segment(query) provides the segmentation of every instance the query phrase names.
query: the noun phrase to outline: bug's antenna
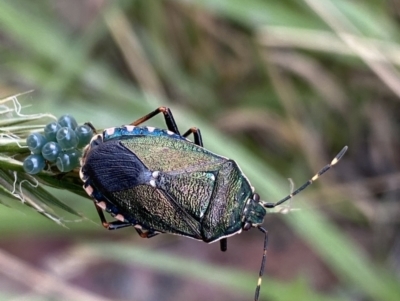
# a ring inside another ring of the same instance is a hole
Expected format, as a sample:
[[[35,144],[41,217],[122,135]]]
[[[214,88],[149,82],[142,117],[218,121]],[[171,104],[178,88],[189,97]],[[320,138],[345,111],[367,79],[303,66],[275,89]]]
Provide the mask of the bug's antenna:
[[[277,202],[276,203],[260,202],[265,208],[273,208],[289,200],[299,193],[314,182],[315,181],[323,174],[339,162],[339,161],[343,156],[349,147],[345,146],[336,156],[331,162],[324,167],[308,181],[296,190],[284,198]]]
[[[268,231],[263,228],[260,226],[256,227],[262,232],[264,233],[265,237],[264,242],[263,255],[261,263],[257,285],[256,287],[254,300],[257,301],[258,301],[259,297],[260,289],[262,281],[262,278],[264,271],[266,263],[266,259],[268,242]]]

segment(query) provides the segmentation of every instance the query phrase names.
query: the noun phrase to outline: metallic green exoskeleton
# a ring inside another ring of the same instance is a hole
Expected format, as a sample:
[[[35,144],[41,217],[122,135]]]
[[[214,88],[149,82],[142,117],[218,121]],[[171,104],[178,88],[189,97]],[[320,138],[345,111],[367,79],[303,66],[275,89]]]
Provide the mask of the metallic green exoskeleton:
[[[107,129],[101,134],[95,135],[86,148],[82,157],[80,175],[86,191],[94,200],[103,226],[109,229],[117,229],[122,227],[133,226],[141,237],[149,238],[161,233],[181,235],[209,243],[220,241],[222,251],[227,250],[227,237],[255,227],[265,234],[263,258],[255,297],[257,301],[265,263],[268,237],[267,232],[261,225],[266,214],[266,208],[273,208],[291,198],[313,182],[340,159],[346,150],[347,146],[326,166],[304,185],[277,203],[262,202],[235,161],[215,154],[204,148],[199,128],[191,128],[181,136],[169,108],[161,107],[129,125]],[[158,114],[163,113],[168,130],[151,127],[138,127],[142,123]],[[117,220],[108,224],[102,210],[109,212]],[[194,142],[186,139],[191,133],[194,137]]]

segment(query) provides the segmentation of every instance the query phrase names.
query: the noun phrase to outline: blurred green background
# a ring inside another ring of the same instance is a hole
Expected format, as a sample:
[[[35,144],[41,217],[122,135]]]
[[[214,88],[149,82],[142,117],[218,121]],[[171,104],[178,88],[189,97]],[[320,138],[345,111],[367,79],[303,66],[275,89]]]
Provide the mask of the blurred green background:
[[[236,160],[264,200],[275,202],[290,193],[289,176],[298,187],[333,158],[344,145],[349,145],[349,151],[338,165],[319,181],[293,200],[291,214],[268,214],[264,225],[270,232],[268,259],[260,300],[377,300],[381,301],[400,300],[400,235],[399,171],[400,79],[398,68],[400,61],[400,1],[297,0],[137,1],[74,0],[34,1],[8,0],[0,2],[0,98],[30,90],[35,91],[18,98],[25,114],[49,112],[57,116],[67,113],[74,115],[80,123],[90,121],[98,128],[127,124],[162,105],[171,107],[178,125],[183,130],[195,125],[201,129],[205,146],[213,151]],[[229,238],[227,253],[220,252],[218,244],[209,245],[189,239],[167,235],[144,240],[129,228],[110,233],[101,227],[92,203],[71,193],[52,189],[52,193],[89,219],[81,219],[58,210],[66,227],[60,226],[16,201],[0,208],[0,300],[249,300],[253,298],[262,253],[263,235],[255,230]],[[155,118],[150,124],[163,127],[163,118]]]

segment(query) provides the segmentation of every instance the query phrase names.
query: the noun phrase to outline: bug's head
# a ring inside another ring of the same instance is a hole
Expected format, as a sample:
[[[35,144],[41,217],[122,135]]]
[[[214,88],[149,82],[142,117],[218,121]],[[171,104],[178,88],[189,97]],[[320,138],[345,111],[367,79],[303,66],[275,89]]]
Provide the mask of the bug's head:
[[[262,224],[264,220],[265,214],[266,216],[266,211],[265,209],[260,202],[260,198],[258,194],[254,193],[252,197],[248,201],[245,208],[244,213],[244,217],[243,221],[244,223],[243,228],[244,230],[248,230],[253,227],[257,227],[257,226]]]

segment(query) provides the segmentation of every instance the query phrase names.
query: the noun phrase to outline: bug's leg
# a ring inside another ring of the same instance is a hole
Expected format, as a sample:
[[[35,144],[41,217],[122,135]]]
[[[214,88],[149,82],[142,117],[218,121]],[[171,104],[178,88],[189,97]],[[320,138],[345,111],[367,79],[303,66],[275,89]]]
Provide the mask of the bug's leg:
[[[227,250],[227,238],[224,238],[220,240],[220,248],[222,252],[228,251]]]
[[[109,230],[115,230],[126,227],[131,226],[133,226],[129,223],[128,223],[120,221],[107,222],[102,209],[95,204],[96,209],[100,218],[103,227]]]
[[[264,233],[265,237],[264,242],[263,255],[260,269],[259,274],[259,276],[255,292],[255,296],[253,300],[258,301],[259,297],[260,289],[262,281],[262,278],[264,271],[266,263],[267,254],[268,238],[268,231],[261,227],[257,227],[260,231]]]
[[[159,234],[160,233],[155,233],[155,232],[151,230],[147,231],[143,231],[140,229],[135,228],[135,229],[139,235],[143,238],[150,238],[155,236]]]
[[[202,137],[200,129],[196,128],[197,127],[192,127],[181,136],[186,137],[187,137],[191,134],[193,134],[195,144],[203,147],[203,144]],[[220,240],[220,248],[222,252],[223,252],[227,251],[227,238],[224,238]]]
[[[146,115],[131,123],[131,125],[137,126],[152,118],[158,114],[162,112],[168,129],[169,130],[179,135],[180,135],[179,131],[171,111],[169,108],[165,107],[159,107],[154,111]]]
[[[200,146],[203,147],[203,143],[201,134],[200,129],[196,128],[197,127],[192,127],[182,135],[182,136],[186,138],[187,137],[191,134],[193,134],[195,144]]]
[[[83,124],[86,125],[91,128],[94,134],[97,134],[97,130],[96,129],[91,122],[87,122]]]
[[[266,208],[273,208],[291,199],[296,195],[313,183],[315,181],[323,174],[339,162],[339,161],[343,156],[349,147],[345,146],[335,157],[331,162],[324,167],[318,172],[310,179],[304,184],[293,192],[279,201],[275,203],[263,202],[259,202]]]

